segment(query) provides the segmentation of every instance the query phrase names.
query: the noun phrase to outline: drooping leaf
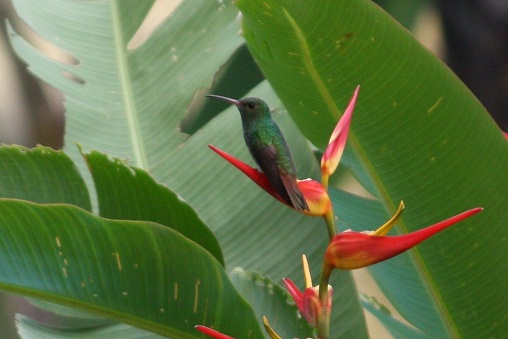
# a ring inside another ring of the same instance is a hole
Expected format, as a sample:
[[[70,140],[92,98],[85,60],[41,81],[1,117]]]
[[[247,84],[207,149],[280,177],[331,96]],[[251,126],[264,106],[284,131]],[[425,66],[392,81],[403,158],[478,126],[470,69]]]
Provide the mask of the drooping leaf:
[[[8,146],[2,145],[0,149],[0,197],[27,200],[39,203],[68,203],[87,210],[91,209],[90,197],[86,186],[74,163],[62,152],[56,151],[46,147],[39,147],[31,149],[20,146]]]
[[[1,288],[8,291],[92,312],[167,336],[183,338],[201,337],[193,326],[197,324],[206,324],[241,338],[261,338],[262,334],[251,308],[233,287],[219,263],[208,252],[171,229],[155,223],[132,221],[115,221],[97,217],[79,208],[68,205],[40,205],[16,200],[0,199],[0,256],[4,264],[0,266]]]
[[[411,323],[431,336],[500,336],[508,329],[503,310],[508,308],[507,294],[501,272],[508,270],[504,240],[508,231],[504,224],[508,214],[504,197],[508,184],[508,172],[499,169],[508,168],[508,146],[499,130],[483,107],[446,67],[413,39],[409,33],[370,1],[362,0],[307,2],[288,0],[272,1],[240,1],[236,3],[242,12],[243,32],[253,56],[301,130],[316,146],[323,149],[356,84],[362,85],[356,109],[344,161],[359,180],[379,198],[385,210],[391,215],[400,200],[404,200],[407,207],[398,228],[403,234],[426,226],[473,207],[482,206],[486,212],[474,219],[466,221],[411,251],[410,255],[393,259],[390,266],[375,265],[381,287],[395,306]]]
[[[99,199],[101,216],[112,219],[153,221],[168,226],[201,245],[216,257],[223,264],[223,256],[215,236],[199,218],[189,205],[184,202],[173,192],[156,182],[144,171],[130,166],[95,151],[84,155],[95,182],[95,186]],[[90,209],[90,199],[86,186],[75,165],[65,153],[40,146],[31,150],[21,146],[0,146],[0,195],[4,198],[18,199],[41,203],[64,203]]]
[[[99,212],[102,217],[113,219],[152,221],[167,226],[197,243],[207,250],[220,262],[224,264],[222,252],[214,235],[199,218],[194,210],[173,192],[166,187],[155,182],[145,171],[128,165],[118,159],[112,158],[98,152],[94,151],[84,155],[93,177],[98,198]]]

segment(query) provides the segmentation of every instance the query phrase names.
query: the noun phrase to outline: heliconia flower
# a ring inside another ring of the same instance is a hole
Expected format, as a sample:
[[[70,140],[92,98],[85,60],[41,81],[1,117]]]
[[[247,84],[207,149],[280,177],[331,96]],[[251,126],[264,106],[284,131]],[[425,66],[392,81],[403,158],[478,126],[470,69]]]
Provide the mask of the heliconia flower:
[[[215,330],[205,326],[201,325],[196,325],[195,328],[201,332],[213,338],[218,339],[235,339],[235,338],[221,333]]]
[[[348,270],[360,268],[375,264],[390,258],[406,251],[439,232],[462,220],[482,211],[484,208],[474,208],[447,219],[436,224],[408,234],[393,236],[377,235],[387,233],[389,229],[385,229],[381,232],[376,231],[371,233],[355,232],[349,230],[336,235],[329,244],[325,253],[325,265],[329,273],[334,268]]]
[[[295,284],[289,278],[284,278],[283,281],[288,291],[292,297],[300,312],[310,325],[314,327],[318,326],[319,321],[325,319],[325,323],[329,321],[332,303],[333,289],[329,284],[328,287],[328,291],[326,301],[326,303],[322,303],[320,299],[318,286],[312,286],[312,282],[310,278],[310,273],[308,267],[307,261],[305,256],[303,256],[305,280],[306,280],[306,288],[302,293]]]
[[[324,216],[331,210],[332,206],[331,201],[324,187],[317,181],[309,179],[296,181],[309,207],[309,211],[298,211],[304,214],[312,216]],[[207,145],[215,152],[239,169],[264,190],[278,200],[287,205],[287,204],[277,192],[272,187],[264,173],[252,167],[231,155],[223,151],[212,145]]]
[[[333,290],[329,284],[328,302],[325,306],[325,310],[328,310],[328,315],[323,314],[323,306],[320,300],[318,286],[310,287],[306,288],[302,293],[290,279],[284,278],[283,280],[289,293],[290,293],[303,317],[304,317],[311,326],[317,327],[319,317],[328,316],[331,310],[331,306]]]
[[[329,143],[321,159],[322,182],[325,187],[327,186],[329,176],[334,173],[339,163],[344,150],[349,131],[353,113],[360,88],[358,85],[345,110],[343,115],[336,126],[330,138]]]

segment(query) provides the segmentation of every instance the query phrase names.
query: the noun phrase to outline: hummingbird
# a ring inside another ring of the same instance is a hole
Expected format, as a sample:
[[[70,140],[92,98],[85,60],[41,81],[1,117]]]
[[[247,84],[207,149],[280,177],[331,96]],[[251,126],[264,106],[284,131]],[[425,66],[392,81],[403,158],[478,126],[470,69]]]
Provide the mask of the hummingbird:
[[[207,97],[216,98],[232,104],[236,106],[240,112],[245,142],[250,153],[265,175],[273,188],[282,198],[286,203],[297,210],[310,210],[296,181],[296,172],[292,156],[286,141],[279,127],[272,119],[269,106],[262,100],[254,97],[250,97],[239,100],[217,95],[207,95]]]

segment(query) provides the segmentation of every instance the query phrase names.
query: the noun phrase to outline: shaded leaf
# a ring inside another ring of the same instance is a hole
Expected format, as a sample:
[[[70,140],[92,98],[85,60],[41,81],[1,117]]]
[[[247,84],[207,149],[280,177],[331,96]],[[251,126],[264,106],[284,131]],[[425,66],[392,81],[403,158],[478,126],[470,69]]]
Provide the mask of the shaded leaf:
[[[229,2],[197,1],[184,2],[139,46],[133,50],[127,50],[128,44],[141,24],[152,2],[126,1],[114,1],[110,3],[75,2],[71,7],[67,1],[38,0],[34,1],[13,1],[18,15],[45,39],[76,58],[78,64],[65,64],[57,63],[40,53],[24,39],[14,33],[10,38],[15,50],[29,65],[29,69],[36,75],[62,91],[66,98],[66,131],[65,140],[67,147],[78,140],[86,150],[91,148],[106,151],[115,156],[128,156],[133,165],[146,169],[161,161],[161,155],[168,152],[184,140],[185,136],[176,129],[195,93],[199,88],[208,86],[217,70],[242,43],[237,33],[239,27],[235,19],[238,12]],[[62,75],[64,71],[82,79],[83,83],[77,83]],[[69,149],[75,160],[79,160],[79,153]]]
[[[192,134],[205,125],[210,120],[226,108],[229,104],[215,100],[209,100],[203,96],[207,93],[218,94],[233,98],[240,98],[245,95],[248,91],[260,83],[264,77],[249,52],[245,44],[243,44],[232,54],[227,63],[222,66],[214,77],[213,83],[210,89],[206,91],[197,92],[194,100],[189,107],[187,113],[180,123],[180,130],[184,133]]]
[[[155,182],[145,171],[128,165],[118,159],[112,158],[95,151],[84,155],[93,177],[98,198],[99,212],[102,217],[113,219],[152,221],[169,227],[200,245],[207,250],[220,262],[224,265],[224,259],[218,243],[214,235],[198,217],[194,210],[172,191],[162,185]]]

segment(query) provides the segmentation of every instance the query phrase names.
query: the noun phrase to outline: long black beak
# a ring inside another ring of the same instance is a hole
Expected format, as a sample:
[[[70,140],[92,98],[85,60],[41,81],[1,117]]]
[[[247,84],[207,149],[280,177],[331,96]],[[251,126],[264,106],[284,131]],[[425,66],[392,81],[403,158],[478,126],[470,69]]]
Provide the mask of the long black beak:
[[[238,106],[241,104],[239,100],[234,99],[222,96],[210,94],[207,94],[206,97],[209,97],[219,99],[227,102],[236,106]]]

